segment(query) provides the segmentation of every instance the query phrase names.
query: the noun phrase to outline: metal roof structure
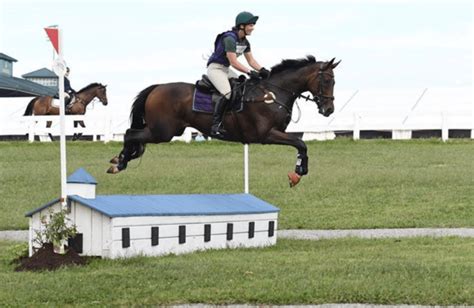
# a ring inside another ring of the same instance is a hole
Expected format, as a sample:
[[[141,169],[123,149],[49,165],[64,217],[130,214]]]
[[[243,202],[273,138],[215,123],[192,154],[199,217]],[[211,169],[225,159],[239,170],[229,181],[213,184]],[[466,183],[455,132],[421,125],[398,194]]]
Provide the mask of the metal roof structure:
[[[0,75],[0,97],[22,97],[45,96],[57,96],[57,91],[53,88],[44,86],[37,83],[26,80],[19,78],[13,77],[9,77]]]
[[[23,78],[58,78],[58,76],[52,71],[46,68],[42,68],[22,75]]]
[[[5,70],[0,72],[0,97],[23,97],[46,96],[57,96],[57,89],[50,87],[44,86],[40,84],[27,80],[19,78],[13,77],[12,74],[13,70],[12,69],[13,62],[17,62],[17,60],[3,53],[0,53],[0,59],[3,64],[7,65]],[[44,69],[40,69],[41,73],[45,73]]]
[[[10,62],[17,62],[17,60],[5,54],[0,52],[0,59],[2,59],[6,60]]]

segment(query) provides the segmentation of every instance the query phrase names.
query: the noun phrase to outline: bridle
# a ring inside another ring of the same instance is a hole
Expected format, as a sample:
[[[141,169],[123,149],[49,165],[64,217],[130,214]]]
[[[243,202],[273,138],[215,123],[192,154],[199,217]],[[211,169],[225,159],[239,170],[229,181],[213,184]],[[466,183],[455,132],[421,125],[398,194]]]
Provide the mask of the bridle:
[[[330,101],[334,101],[334,96],[325,95],[323,94],[323,90],[325,82],[323,78],[322,79],[322,75],[329,75],[334,81],[334,75],[331,73],[320,70],[317,75],[319,78],[318,94],[315,96],[314,96],[318,102],[317,103],[319,107],[319,104],[322,100],[322,98],[332,100]]]
[[[104,103],[100,97],[96,95],[88,102],[85,102],[87,101],[78,95],[80,95],[83,93],[78,93],[74,96],[76,97],[75,102],[77,102],[82,105],[83,105],[84,108],[87,108],[87,105],[96,97],[103,103]],[[99,88],[100,90],[100,87],[104,87],[105,89],[105,86],[100,86]]]
[[[282,90],[288,93],[291,93],[293,97],[306,99],[304,100],[306,101],[310,101],[315,102],[319,109],[321,103],[323,99],[329,99],[333,101],[335,100],[334,96],[330,96],[326,95],[323,94],[324,83],[324,79],[321,76],[325,74],[331,76],[332,79],[334,79],[334,75],[331,73],[321,70],[317,73],[315,78],[319,78],[317,94],[312,96],[314,97],[312,98],[309,96],[296,93],[293,91],[288,89],[266,81],[267,84]],[[281,104],[275,101],[277,103],[281,105],[283,104]]]

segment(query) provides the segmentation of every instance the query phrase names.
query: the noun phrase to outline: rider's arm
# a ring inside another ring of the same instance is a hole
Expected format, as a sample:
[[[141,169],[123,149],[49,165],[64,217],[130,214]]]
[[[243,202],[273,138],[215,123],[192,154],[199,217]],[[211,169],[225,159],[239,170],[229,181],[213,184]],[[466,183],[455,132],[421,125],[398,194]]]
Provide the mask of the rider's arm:
[[[244,73],[249,73],[250,70],[245,66],[240,63],[237,59],[237,56],[235,52],[226,52],[226,55],[228,59],[231,66],[237,70]]]
[[[244,54],[244,55],[248,63],[251,67],[257,71],[259,71],[262,67],[254,58],[251,52],[250,51],[245,53]]]

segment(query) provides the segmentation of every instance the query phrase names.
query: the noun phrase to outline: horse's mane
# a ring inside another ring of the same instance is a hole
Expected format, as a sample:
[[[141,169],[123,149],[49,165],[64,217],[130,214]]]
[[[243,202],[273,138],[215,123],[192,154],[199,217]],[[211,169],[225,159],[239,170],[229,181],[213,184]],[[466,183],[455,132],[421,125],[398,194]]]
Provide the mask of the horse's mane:
[[[98,83],[94,82],[96,83],[91,83],[91,84],[85,87],[78,91],[78,93],[81,92],[86,91],[94,87],[98,86],[102,86],[102,84]]]
[[[316,59],[313,55],[309,55],[305,58],[297,59],[283,59],[281,63],[276,65],[271,68],[271,74],[275,74],[286,70],[293,69],[298,69],[306,66],[312,64],[316,63]]]

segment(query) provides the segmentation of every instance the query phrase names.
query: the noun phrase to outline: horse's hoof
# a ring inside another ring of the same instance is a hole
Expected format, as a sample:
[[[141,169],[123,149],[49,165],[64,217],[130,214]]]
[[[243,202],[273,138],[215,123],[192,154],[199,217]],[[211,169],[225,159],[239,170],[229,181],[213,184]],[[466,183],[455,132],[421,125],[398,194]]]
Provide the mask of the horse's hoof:
[[[115,165],[119,163],[119,159],[118,156],[113,157],[110,161],[110,163],[115,164]]]
[[[289,172],[288,175],[289,182],[290,188],[291,188],[297,185],[299,182],[302,176],[294,172]]]
[[[116,167],[118,166],[111,166],[107,171],[107,173],[112,174],[116,174],[120,172],[120,170]]]

